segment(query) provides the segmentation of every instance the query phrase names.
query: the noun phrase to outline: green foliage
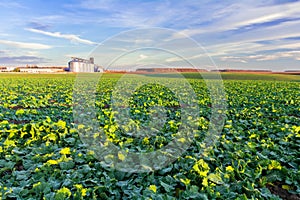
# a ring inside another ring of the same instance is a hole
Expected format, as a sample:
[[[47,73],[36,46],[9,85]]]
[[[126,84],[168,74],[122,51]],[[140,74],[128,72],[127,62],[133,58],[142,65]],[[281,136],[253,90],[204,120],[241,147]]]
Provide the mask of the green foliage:
[[[211,101],[204,81],[190,78],[189,81],[198,96],[199,114],[198,128],[194,133],[192,144],[182,156],[164,168],[150,173],[127,173],[103,167],[94,155],[80,139],[77,128],[83,130],[90,128],[83,125],[74,126],[72,97],[74,80],[74,75],[52,75],[30,76],[8,75],[12,77],[0,79],[0,155],[0,198],[5,199],[197,199],[280,199],[266,188],[267,183],[284,182],[283,187],[292,193],[300,193],[300,129],[299,125],[300,111],[300,82],[260,81],[244,81],[228,80],[224,81],[228,102],[227,119],[218,142],[211,148],[203,152],[203,140],[208,129],[211,112]],[[176,98],[173,92],[154,84],[139,88],[131,98],[129,108],[131,119],[121,127],[114,119],[114,112],[110,106],[111,94],[119,76],[107,77],[98,87],[95,105],[97,109],[97,124],[104,129],[108,140],[123,150],[115,155],[107,155],[107,162],[113,159],[124,160],[127,152],[150,152],[162,148],[171,141],[180,126],[181,112]],[[148,135],[144,137],[135,137],[129,134],[132,131],[147,126],[157,119],[152,106],[163,106],[166,114],[165,123],[155,124],[155,135]],[[180,80],[174,79],[174,84],[180,85]],[[179,144],[184,140],[178,139]]]

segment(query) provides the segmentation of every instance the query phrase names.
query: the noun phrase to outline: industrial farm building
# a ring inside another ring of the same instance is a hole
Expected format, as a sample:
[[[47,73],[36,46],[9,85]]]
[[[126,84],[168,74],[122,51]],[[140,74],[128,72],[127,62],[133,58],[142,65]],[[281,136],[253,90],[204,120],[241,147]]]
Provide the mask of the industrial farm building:
[[[51,73],[62,72],[65,70],[62,68],[50,68],[44,67],[46,68],[19,68],[19,72],[28,73]]]
[[[71,72],[103,72],[103,68],[94,64],[94,58],[90,58],[89,60],[75,57],[72,57],[72,59],[68,64],[68,70]]]

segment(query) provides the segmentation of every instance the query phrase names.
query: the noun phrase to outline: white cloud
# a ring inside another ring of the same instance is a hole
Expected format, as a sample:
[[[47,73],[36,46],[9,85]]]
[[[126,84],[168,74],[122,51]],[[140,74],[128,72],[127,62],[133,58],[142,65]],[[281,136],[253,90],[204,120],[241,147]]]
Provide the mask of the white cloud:
[[[148,58],[148,56],[143,54],[140,54],[138,60],[136,61],[140,61]]]
[[[298,42],[294,43],[286,44],[280,46],[280,48],[292,49],[296,49],[300,48],[300,43]],[[300,34],[299,35],[300,37]]]
[[[72,42],[76,42],[84,44],[93,45],[98,44],[89,40],[83,39],[82,39],[76,35],[70,34],[63,34],[59,32],[51,32],[35,29],[31,28],[27,28],[29,29],[25,29],[31,32],[37,33],[52,37],[61,38],[69,40]]]
[[[285,38],[300,36],[300,1],[283,3],[271,0],[263,1],[259,0],[249,1],[242,0],[238,2],[233,0],[216,2],[210,0],[198,1],[171,1],[167,0],[155,1],[123,2],[119,0],[78,0],[80,1],[60,5],[54,8],[37,5],[36,9],[43,11],[47,7],[48,12],[42,12],[46,16],[42,16],[41,12],[30,12],[20,13],[15,9],[23,5],[14,4],[6,4],[6,9],[14,7],[11,17],[2,19],[6,25],[0,34],[0,44],[24,48],[31,51],[23,55],[39,56],[36,50],[51,48],[51,46],[40,44],[45,42],[37,40],[47,37],[60,38],[68,42],[86,44],[82,50],[82,46],[70,49],[68,45],[52,51],[43,52],[43,56],[55,57],[54,61],[66,54],[88,55],[88,45],[97,45],[94,41],[88,39],[98,37],[100,41],[111,35],[116,34],[120,31],[140,27],[161,27],[179,30],[172,37],[161,34],[157,34],[152,31],[142,32],[137,36],[123,37],[124,41],[117,41],[103,52],[97,48],[100,52],[99,61],[103,53],[112,55],[125,53],[132,50],[135,46],[139,47],[143,44],[147,47],[167,47],[172,50],[192,61],[201,60],[203,56],[199,48],[194,51],[193,46],[184,42],[189,40],[179,40],[191,36],[198,42],[203,44],[209,55],[220,59],[232,62],[237,65],[241,63],[249,62],[249,67],[251,60],[260,61],[287,58],[297,66],[298,62],[294,61],[300,58],[299,53],[268,53],[286,50],[296,51],[300,49],[300,41]],[[140,60],[144,62],[157,58],[168,63],[181,63],[185,61],[175,55],[161,56],[161,53],[154,55],[139,52],[132,60],[128,59],[128,63]],[[60,27],[59,32],[50,31],[37,26],[28,25],[28,22],[35,22],[41,24],[46,24],[52,27]],[[85,35],[76,35],[78,32],[68,32],[70,25],[82,30],[86,30]],[[22,36],[27,38],[26,43],[9,41]],[[19,28],[27,24],[30,32],[24,33],[24,29]],[[152,41],[142,40],[147,35],[152,35]],[[20,2],[29,8],[32,3]],[[150,58],[144,58],[145,54]],[[98,35],[99,31],[104,34]],[[9,0],[2,1],[9,3]],[[161,40],[164,36],[165,41]]]
[[[228,55],[230,55],[238,53],[246,53],[253,52],[253,50],[259,50],[259,48],[263,45],[251,42],[233,42],[231,43],[227,43],[216,45],[214,45],[206,47],[206,48],[211,56]]]
[[[14,63],[25,64],[36,64],[47,63],[49,60],[42,57],[30,56],[7,56],[3,57],[0,57],[0,61],[1,63],[10,64]]]
[[[266,54],[262,54],[243,56],[224,56],[220,58],[220,60],[225,61],[235,62],[239,62],[246,63],[252,61],[269,61],[287,58],[291,58],[295,60],[300,60],[300,51],[287,51],[285,52],[278,52]]]
[[[246,26],[268,22],[271,22],[275,20],[283,19],[294,18],[300,15],[300,2],[295,2],[277,5],[267,6],[260,6],[254,2],[250,4],[245,4],[245,2],[242,4],[236,3],[224,8],[220,10],[215,10],[214,13],[211,13],[211,18],[217,18],[214,22],[209,25],[198,28],[189,28],[178,32],[182,34],[175,34],[172,38],[179,38],[184,37],[184,35],[192,36],[202,34],[206,34],[231,30],[235,30],[240,28]],[[222,17],[220,19],[220,12]],[[234,7],[236,9],[231,9]]]
[[[107,10],[111,8],[111,6],[115,4],[114,1],[108,0],[85,0],[81,2],[80,6],[86,9],[94,9]]]
[[[296,50],[300,48],[300,43],[292,40],[284,40],[287,38],[300,37],[300,21],[291,21],[285,23],[279,24],[275,26],[261,28],[257,30],[253,30],[240,34],[229,37],[218,43],[220,44],[214,44],[205,46],[205,47],[211,56],[229,56],[239,54],[253,54],[256,52],[268,51],[273,50],[275,51],[279,49],[291,49]]]
[[[77,19],[71,22],[82,21],[82,20],[96,23],[107,26],[131,28],[142,27],[161,27],[176,28],[191,27],[213,19],[216,17],[211,15],[211,11],[215,10],[222,5],[207,1],[171,1],[167,0],[159,1],[128,1],[125,3],[119,0],[81,0],[79,4],[66,4],[65,7],[70,7],[77,12],[77,9],[92,12],[106,13],[104,15],[96,16],[90,16],[84,19],[75,17]],[[81,16],[85,16],[86,12],[80,12]],[[216,18],[221,18],[223,14],[219,14]],[[223,3],[228,5],[228,2]]]
[[[130,50],[125,48],[112,47],[112,48],[109,49],[115,51],[127,52]]]
[[[221,57],[222,62],[223,61],[238,62],[243,63],[247,63],[247,61],[240,57],[234,56],[223,56],[225,57]]]
[[[25,8],[24,6],[19,3],[11,1],[9,1],[5,0],[5,1],[0,2],[0,7],[5,8]]]
[[[18,48],[30,49],[34,49],[38,50],[41,49],[49,49],[53,47],[48,45],[36,43],[30,43],[20,42],[5,40],[0,40],[0,44],[4,45],[11,46]]]
[[[172,58],[167,58],[165,61],[168,63],[173,62],[184,61],[184,59],[180,57],[170,57]]]
[[[206,58],[206,59],[211,55],[206,53],[202,53],[200,54],[193,54],[189,56],[185,55],[187,56],[180,57],[180,56],[168,58],[164,61],[168,62],[179,62],[177,61],[187,62],[192,60],[202,58]],[[196,49],[196,51],[199,51],[199,49]]]
[[[300,14],[299,5],[300,7],[300,2],[293,2],[291,3],[281,4],[269,6],[251,6],[251,4],[245,7],[242,6],[240,10],[239,10],[229,18],[228,19],[231,23],[233,25],[232,28],[238,28],[244,26],[274,21],[275,20],[287,18],[294,18]]]

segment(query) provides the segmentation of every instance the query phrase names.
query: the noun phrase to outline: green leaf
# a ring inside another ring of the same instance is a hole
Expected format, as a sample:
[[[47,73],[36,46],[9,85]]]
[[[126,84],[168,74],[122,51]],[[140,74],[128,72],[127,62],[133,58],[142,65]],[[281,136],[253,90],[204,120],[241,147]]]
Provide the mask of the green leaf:
[[[170,192],[173,190],[174,190],[174,186],[171,185],[163,182],[164,181],[160,181],[161,186],[163,187],[165,191],[169,193]]]
[[[75,164],[73,161],[70,161],[66,162],[60,162],[59,165],[61,169],[66,170],[74,168]]]

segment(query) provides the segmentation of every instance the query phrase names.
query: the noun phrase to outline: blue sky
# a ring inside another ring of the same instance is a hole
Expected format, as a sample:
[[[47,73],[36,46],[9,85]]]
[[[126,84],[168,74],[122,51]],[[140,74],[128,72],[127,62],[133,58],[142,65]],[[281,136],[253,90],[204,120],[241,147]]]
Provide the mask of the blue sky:
[[[101,44],[109,38],[113,37],[115,42],[110,42],[114,49],[121,48],[130,45],[131,38],[137,41],[137,37],[142,41],[139,47],[150,45],[148,40],[152,40],[152,44],[168,41],[163,47],[167,46],[187,58],[192,60],[198,59],[197,64],[201,65],[201,52],[197,49],[185,45],[185,41],[192,39],[203,46],[219,68],[248,69],[269,69],[279,71],[300,69],[300,1],[267,0],[263,1],[207,1],[191,0],[187,1],[167,0],[139,0],[125,1],[103,0],[70,0],[60,1],[56,0],[48,1],[26,0],[0,0],[1,11],[0,16],[0,66],[17,66],[29,64],[36,64],[40,66],[65,66],[72,56],[87,58],[96,50],[101,57],[108,57],[117,53],[106,49],[101,49]],[[149,57],[158,57],[162,65],[179,65],[177,58],[159,56],[157,51],[153,53],[139,51],[134,53],[126,59],[121,59],[120,65],[129,65],[134,62],[140,65],[155,61]],[[126,34],[127,44],[116,45],[117,35],[125,31],[151,27],[163,28],[161,32],[148,37]],[[98,64],[102,65],[104,61],[100,57],[95,59]]]

